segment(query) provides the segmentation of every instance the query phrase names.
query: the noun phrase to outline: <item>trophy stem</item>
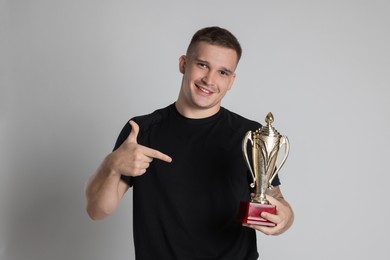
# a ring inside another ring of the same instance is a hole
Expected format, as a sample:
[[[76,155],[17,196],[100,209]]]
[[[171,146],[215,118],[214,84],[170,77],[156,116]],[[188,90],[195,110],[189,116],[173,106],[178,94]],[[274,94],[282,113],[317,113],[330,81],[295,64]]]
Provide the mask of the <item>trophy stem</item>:
[[[258,203],[265,205],[270,205],[269,201],[267,200],[265,195],[262,193],[258,194],[256,194],[251,200],[251,202]]]

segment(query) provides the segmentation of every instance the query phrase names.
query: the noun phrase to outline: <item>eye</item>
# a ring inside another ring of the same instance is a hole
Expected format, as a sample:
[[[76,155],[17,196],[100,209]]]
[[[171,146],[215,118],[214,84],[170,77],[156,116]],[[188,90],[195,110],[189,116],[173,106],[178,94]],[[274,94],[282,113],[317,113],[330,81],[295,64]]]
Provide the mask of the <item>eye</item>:
[[[198,63],[198,65],[197,63],[198,67],[206,69],[204,68],[207,68],[207,65],[203,63]]]
[[[227,77],[231,74],[229,72],[222,70],[219,72],[221,76]]]

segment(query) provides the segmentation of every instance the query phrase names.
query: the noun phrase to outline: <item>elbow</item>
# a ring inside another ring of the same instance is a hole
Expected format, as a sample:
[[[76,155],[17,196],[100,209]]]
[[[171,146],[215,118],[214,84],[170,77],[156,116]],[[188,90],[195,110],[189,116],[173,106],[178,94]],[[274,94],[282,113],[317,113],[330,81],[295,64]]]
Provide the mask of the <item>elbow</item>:
[[[112,207],[109,207],[109,205],[107,205],[102,201],[98,199],[94,196],[86,192],[86,201],[85,210],[90,219],[96,221],[101,220],[105,218],[113,213]]]
[[[107,209],[102,208],[97,206],[93,206],[88,204],[86,207],[86,211],[90,219],[96,221],[102,220],[104,219],[113,213],[113,210]]]
[[[105,217],[100,214],[97,214],[97,212],[91,209],[87,208],[86,211],[90,219],[94,221],[98,221],[104,219]]]

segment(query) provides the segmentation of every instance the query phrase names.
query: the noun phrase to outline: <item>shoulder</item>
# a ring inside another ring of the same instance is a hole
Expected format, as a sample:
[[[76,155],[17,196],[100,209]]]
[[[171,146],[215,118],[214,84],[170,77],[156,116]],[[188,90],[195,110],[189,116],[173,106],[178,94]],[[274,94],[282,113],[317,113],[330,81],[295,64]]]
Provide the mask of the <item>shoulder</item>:
[[[132,120],[133,120],[139,125],[143,132],[148,131],[151,127],[164,121],[169,115],[171,108],[174,105],[169,105],[169,106],[159,109],[158,109],[153,112],[152,113],[143,115],[137,116],[131,119]]]
[[[227,123],[229,127],[233,129],[234,130],[243,129],[241,128],[246,129],[245,131],[251,130],[255,130],[261,127],[260,123],[250,119],[231,111],[225,108],[221,108],[223,109],[223,116]]]
[[[169,116],[169,112],[172,106],[173,105],[170,105],[164,108],[158,109],[151,113],[133,117],[128,121],[133,120],[139,125],[140,129],[139,135],[141,135],[149,131],[153,126],[162,122]],[[127,121],[126,123],[122,129],[117,139],[116,143],[114,147],[114,150],[118,148],[127,138],[129,135],[131,131],[131,126]]]

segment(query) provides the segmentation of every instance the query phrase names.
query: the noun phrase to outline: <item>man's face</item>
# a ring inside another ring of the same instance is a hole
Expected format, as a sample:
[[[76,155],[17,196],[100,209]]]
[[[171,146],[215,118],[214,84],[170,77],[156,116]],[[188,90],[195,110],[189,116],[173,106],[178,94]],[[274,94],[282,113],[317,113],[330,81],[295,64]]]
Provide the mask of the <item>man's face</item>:
[[[212,115],[219,111],[222,98],[231,87],[235,78],[235,70],[237,63],[237,55],[235,50],[202,42],[199,42],[188,56],[182,56],[179,61],[180,71],[183,75],[183,79],[178,101],[179,110],[186,112],[186,116],[195,117],[203,117]]]

